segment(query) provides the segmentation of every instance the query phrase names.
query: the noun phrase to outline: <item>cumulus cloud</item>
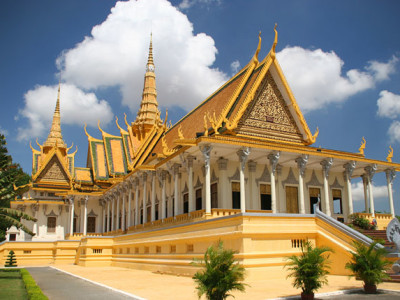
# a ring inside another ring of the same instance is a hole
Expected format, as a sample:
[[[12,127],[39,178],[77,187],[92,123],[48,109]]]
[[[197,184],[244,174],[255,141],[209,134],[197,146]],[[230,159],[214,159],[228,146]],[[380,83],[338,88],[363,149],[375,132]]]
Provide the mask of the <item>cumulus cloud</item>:
[[[236,60],[232,62],[230,66],[231,68],[232,73],[235,74],[239,71],[240,67],[240,62],[237,60]]]
[[[364,189],[363,182],[355,182],[357,183],[352,183],[352,195],[353,201],[364,201]],[[381,186],[377,186],[373,184],[372,187],[374,200],[376,198],[382,198],[387,197],[388,193],[386,185]]]
[[[137,0],[139,1],[118,2],[104,22],[92,29],[91,35],[71,49],[64,51],[57,61],[58,65],[62,70],[63,78],[81,88],[86,89],[95,89],[100,87],[119,86],[122,94],[123,104],[129,106],[132,111],[137,109],[140,103],[151,30],[153,34],[154,59],[156,68],[158,98],[159,104],[165,107],[178,105],[185,109],[192,108],[221,85],[228,78],[225,74],[212,66],[216,58],[217,50],[213,38],[203,33],[194,35],[193,26],[185,15],[165,0]]]
[[[365,70],[361,71],[356,69],[352,69],[343,74],[343,70],[344,61],[334,52],[325,52],[320,49],[310,50],[296,46],[285,48],[277,54],[278,60],[300,106],[305,112],[322,108],[326,104],[343,102],[353,95],[374,87],[376,82],[388,79],[393,72],[398,59],[393,57],[386,63],[371,61],[367,63]]]
[[[390,92],[386,90],[384,90],[380,92],[379,96],[380,96],[377,102],[378,108],[378,115],[382,117],[385,117],[393,119],[397,118],[400,113],[400,95],[395,94]]]
[[[76,97],[67,100],[66,96],[62,96],[63,113],[62,124],[77,124],[84,118],[91,124],[99,119],[104,123],[110,122],[112,116],[110,105],[104,100],[98,100],[94,94],[99,88],[119,87],[122,97],[122,104],[128,106],[133,113],[139,108],[143,87],[143,81],[149,48],[150,33],[153,33],[153,49],[157,80],[158,102],[163,107],[179,106],[187,110],[192,108],[214,91],[228,79],[226,74],[212,67],[217,55],[217,50],[213,39],[204,33],[194,34],[192,25],[185,14],[165,0],[140,0],[117,2],[104,22],[93,27],[91,35],[86,37],[72,48],[64,50],[56,60],[56,64],[66,84],[62,89],[62,93],[74,92]],[[48,128],[55,101],[54,87],[39,86],[28,92],[25,97],[25,106],[18,115],[27,118],[29,122],[29,129],[20,129],[22,139],[43,134]],[[88,101],[91,103],[91,111],[86,110]],[[101,112],[95,108],[102,108]]]
[[[73,124],[82,125],[84,121],[90,125],[95,126],[98,120],[107,123],[111,121],[113,114],[110,105],[104,100],[99,100],[94,93],[86,93],[72,84],[61,84],[60,98],[61,124]],[[25,106],[18,114],[28,119],[29,124],[28,128],[18,128],[18,140],[25,140],[33,137],[42,136],[49,131],[56,103],[58,86],[37,86],[32,90],[28,91],[24,96],[25,100]]]
[[[400,122],[396,120],[397,121],[393,121],[388,130],[388,134],[390,138],[390,141],[391,143],[396,141],[399,142],[400,142]]]

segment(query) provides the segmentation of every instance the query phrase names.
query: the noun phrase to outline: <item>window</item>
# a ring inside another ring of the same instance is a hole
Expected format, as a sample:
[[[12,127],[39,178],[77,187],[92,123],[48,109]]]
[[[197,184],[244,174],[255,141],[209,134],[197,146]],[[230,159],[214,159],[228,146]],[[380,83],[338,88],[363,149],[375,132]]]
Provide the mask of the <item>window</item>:
[[[218,208],[218,188],[217,183],[213,183],[212,185],[211,183],[211,208]]]
[[[196,192],[196,210],[201,210],[202,208],[202,189],[197,189]]]
[[[310,202],[310,212],[311,214],[315,213],[314,208],[315,204],[318,202],[318,198],[320,195],[320,189],[318,188],[309,188]],[[321,211],[321,203],[319,203],[319,208]]]
[[[183,213],[188,213],[188,193],[185,193],[183,196]]]
[[[16,234],[10,234],[9,237],[9,241],[16,241]]]
[[[48,217],[47,220],[47,232],[50,233],[55,233],[56,229],[56,217]]]
[[[240,209],[240,183],[238,182],[232,182],[232,208],[235,209]]]
[[[159,218],[159,204],[156,204],[155,207],[155,220],[158,220]]]
[[[73,219],[73,233],[77,232],[76,231],[77,222],[77,218],[75,216]]]
[[[148,206],[146,210],[147,212],[147,222],[151,221],[151,206]]]
[[[272,208],[271,190],[271,186],[268,184],[260,184],[260,198],[261,204],[260,202],[261,210],[271,210]]]
[[[298,188],[294,186],[287,186],[285,187],[286,197],[286,212],[289,213],[299,213],[298,204]]]
[[[87,222],[87,231],[88,233],[92,233],[96,232],[96,217],[88,217]]]
[[[343,214],[342,205],[342,199],[341,190],[339,189],[332,189],[333,200],[334,214]]]
[[[48,195],[48,197],[55,197],[55,193],[53,193],[49,192]]]

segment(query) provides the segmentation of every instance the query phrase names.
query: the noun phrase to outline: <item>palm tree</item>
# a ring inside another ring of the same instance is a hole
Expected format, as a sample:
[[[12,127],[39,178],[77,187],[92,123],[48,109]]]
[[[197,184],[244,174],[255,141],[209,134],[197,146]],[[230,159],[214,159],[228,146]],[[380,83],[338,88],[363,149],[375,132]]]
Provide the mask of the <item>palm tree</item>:
[[[244,292],[246,284],[242,283],[245,274],[245,270],[235,259],[233,250],[223,248],[223,242],[219,240],[218,247],[210,246],[204,254],[204,261],[194,261],[192,264],[203,267],[203,269],[197,272],[193,277],[193,278],[197,284],[198,295],[199,299],[204,293],[208,300],[222,300],[230,296],[229,292],[233,290],[238,290]]]
[[[386,270],[390,263],[389,261],[385,259],[386,254],[386,250],[382,247],[376,247],[377,241],[367,246],[362,243],[356,241],[353,243],[356,250],[355,252],[351,251],[350,252],[352,256],[352,260],[346,264],[346,268],[352,271],[352,275],[361,279],[364,283],[364,289],[366,293],[376,293],[376,285],[386,279],[391,278],[387,275]]]
[[[294,278],[293,285],[294,287],[302,289],[301,299],[313,299],[315,291],[322,287],[323,284],[327,284],[327,274],[329,274],[329,260],[328,262],[329,255],[325,256],[323,255],[327,252],[333,252],[329,247],[317,247],[313,248],[310,242],[308,241],[304,243],[301,249],[302,252],[300,256],[294,255],[287,258],[288,262],[285,266],[291,273],[286,277],[290,277]]]
[[[35,235],[32,231],[27,228],[20,220],[22,219],[35,222],[37,221],[35,218],[28,215],[21,211],[9,208],[0,207],[0,220],[5,221],[5,223],[9,224],[9,226],[14,226],[18,228],[20,228],[27,233],[33,236]]]

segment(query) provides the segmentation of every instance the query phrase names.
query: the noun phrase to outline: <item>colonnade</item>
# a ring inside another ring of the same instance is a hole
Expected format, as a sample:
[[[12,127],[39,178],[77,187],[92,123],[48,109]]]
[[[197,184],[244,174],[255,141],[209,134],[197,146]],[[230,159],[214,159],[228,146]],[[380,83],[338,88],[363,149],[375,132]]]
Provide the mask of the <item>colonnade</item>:
[[[180,155],[180,163],[166,164],[166,168],[155,171],[140,171],[134,174],[128,179],[107,192],[99,201],[102,208],[101,219],[101,232],[125,230],[134,225],[142,224],[159,219],[167,219],[167,210],[169,216],[177,216],[182,210],[183,201],[181,195],[180,167],[184,167],[187,173],[188,195],[188,213],[196,210],[194,190],[194,179],[193,162],[195,157],[191,155]],[[269,163],[269,169],[271,193],[271,207],[272,213],[277,213],[277,189],[276,182],[281,185],[280,171],[283,167],[278,163],[282,154],[278,151],[272,151],[266,158]],[[252,161],[247,161],[252,150],[246,146],[237,151],[239,166],[240,196],[240,209],[242,213],[246,212],[246,195],[245,172],[246,164],[254,173],[256,164]],[[204,204],[206,214],[211,214],[211,168],[210,163],[212,146],[208,144],[199,147],[204,165]],[[304,178],[309,157],[308,155],[301,155],[295,159],[298,171],[298,205],[300,214],[306,214],[305,203]],[[327,215],[332,216],[329,193],[329,175],[333,162],[333,158],[326,158],[320,162],[323,178],[323,194],[322,209]],[[372,179],[377,168],[375,164],[364,168],[363,180],[366,203],[366,210],[375,215],[372,185]],[[349,214],[353,213],[351,178],[356,165],[356,161],[350,161],[343,165],[344,170],[343,174],[348,205],[347,210]],[[396,174],[394,169],[387,169],[386,173],[389,203],[391,213],[394,217],[393,193],[392,184]],[[81,200],[83,235],[87,235],[87,204],[90,197],[86,196]],[[69,198],[70,227],[69,232],[73,233],[74,203],[74,197]],[[221,174],[227,176],[226,171],[227,160],[219,157],[218,164]],[[167,208],[167,186],[166,182],[169,175],[173,183],[169,189],[169,208]],[[157,183],[161,189],[161,201],[157,204]],[[150,206],[149,220],[147,210]],[[251,198],[258,196],[250,194]],[[230,188],[224,185],[225,190]],[[255,164],[251,168],[249,164]]]

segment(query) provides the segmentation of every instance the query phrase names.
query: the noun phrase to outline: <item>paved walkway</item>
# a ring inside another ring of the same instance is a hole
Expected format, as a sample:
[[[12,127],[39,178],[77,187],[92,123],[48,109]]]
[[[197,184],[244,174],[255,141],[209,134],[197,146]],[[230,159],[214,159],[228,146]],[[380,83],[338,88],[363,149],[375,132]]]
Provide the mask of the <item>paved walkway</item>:
[[[197,296],[194,281],[189,277],[177,276],[153,273],[148,271],[123,268],[113,267],[83,267],[75,265],[56,265],[55,267],[65,271],[76,275],[137,296],[150,300],[157,299],[170,300],[197,300]],[[301,291],[292,288],[292,280],[272,279],[270,280],[246,281],[250,286],[246,288],[246,293],[234,292],[235,300],[261,300],[299,295]],[[346,276],[339,276],[329,275],[328,280],[329,284],[318,290],[318,293],[323,293],[362,288],[362,282]],[[344,295],[336,296],[332,295],[327,297],[316,297],[319,299],[349,299],[353,300],[358,299],[378,299],[364,295]],[[400,283],[382,283],[377,287],[381,289],[400,291]],[[388,299],[400,299],[399,294],[391,294]],[[381,295],[379,299],[386,299],[381,297],[385,295]]]
[[[122,293],[121,293],[75,277],[50,267],[30,267],[26,268],[40,287],[45,295],[51,300],[55,299],[59,300],[86,299],[84,300],[113,299],[119,300],[126,299],[136,299]]]

